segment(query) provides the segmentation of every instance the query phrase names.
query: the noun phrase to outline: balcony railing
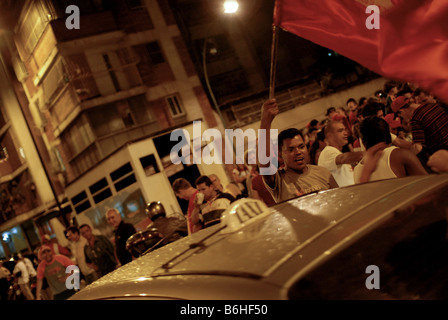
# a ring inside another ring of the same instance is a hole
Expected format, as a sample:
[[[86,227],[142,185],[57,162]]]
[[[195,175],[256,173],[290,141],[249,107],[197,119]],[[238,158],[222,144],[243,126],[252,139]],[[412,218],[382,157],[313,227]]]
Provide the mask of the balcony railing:
[[[65,24],[65,18],[51,21],[50,23],[53,29],[54,34],[58,42],[64,42],[99,34],[113,31],[118,30],[118,27],[111,11],[105,11],[86,15],[82,16],[80,29],[73,29],[68,32],[67,28]]]
[[[277,93],[275,97],[279,107],[279,112],[284,112],[298,106],[320,98],[323,90],[317,82],[313,82],[288,88]],[[233,115],[234,119],[228,119],[228,128],[238,128],[260,120],[261,114],[261,106],[267,99],[267,94],[265,95],[261,95],[250,100],[240,102],[232,103],[223,108],[224,114],[230,111]]]
[[[97,139],[91,144],[84,149],[69,160],[69,162],[74,171],[75,179],[94,166],[102,160],[126,144],[126,143],[146,137],[157,132],[161,129],[159,123],[153,121],[143,124],[134,126]]]

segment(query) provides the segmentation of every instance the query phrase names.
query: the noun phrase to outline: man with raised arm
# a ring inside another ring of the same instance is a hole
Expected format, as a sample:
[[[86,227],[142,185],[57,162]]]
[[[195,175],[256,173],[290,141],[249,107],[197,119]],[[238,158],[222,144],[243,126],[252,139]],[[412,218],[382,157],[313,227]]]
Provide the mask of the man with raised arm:
[[[286,200],[315,191],[324,190],[339,187],[329,170],[325,168],[309,164],[309,157],[307,148],[302,134],[299,129],[289,128],[280,132],[278,136],[278,155],[284,164],[283,168],[276,170],[271,170],[270,174],[263,174],[263,180],[267,188],[277,203]],[[259,140],[258,148],[261,155],[271,155],[270,132],[272,122],[278,113],[278,106],[275,99],[270,99],[263,103],[260,127],[262,131]],[[271,156],[271,163],[259,163],[260,168],[269,168],[272,162],[277,163]]]

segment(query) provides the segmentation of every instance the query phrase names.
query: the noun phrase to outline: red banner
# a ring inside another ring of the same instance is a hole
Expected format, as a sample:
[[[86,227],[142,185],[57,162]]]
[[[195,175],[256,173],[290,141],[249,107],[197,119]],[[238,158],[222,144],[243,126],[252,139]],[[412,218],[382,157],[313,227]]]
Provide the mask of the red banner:
[[[384,77],[413,83],[431,92],[441,100],[448,102],[448,0],[276,0],[274,15],[274,24],[292,33],[335,51],[361,64]],[[379,9],[378,14],[370,10],[372,5]]]

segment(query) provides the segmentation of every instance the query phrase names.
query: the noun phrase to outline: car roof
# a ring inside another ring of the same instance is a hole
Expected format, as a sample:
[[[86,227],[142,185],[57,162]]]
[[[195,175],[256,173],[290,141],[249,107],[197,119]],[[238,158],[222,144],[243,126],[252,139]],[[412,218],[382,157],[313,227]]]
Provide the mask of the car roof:
[[[223,215],[221,223],[179,240],[137,259],[100,279],[78,293],[78,298],[87,297],[101,298],[111,294],[106,288],[126,291],[125,287],[130,283],[136,283],[140,280],[179,276],[216,276],[260,280],[282,287],[297,270],[290,270],[287,262],[299,256],[300,268],[304,270],[318,258],[323,256],[358,229],[374,223],[405,203],[411,201],[432,189],[448,184],[448,174],[393,179],[328,190],[289,200],[268,208],[255,200],[243,199],[236,202]],[[301,256],[308,250],[317,254]]]

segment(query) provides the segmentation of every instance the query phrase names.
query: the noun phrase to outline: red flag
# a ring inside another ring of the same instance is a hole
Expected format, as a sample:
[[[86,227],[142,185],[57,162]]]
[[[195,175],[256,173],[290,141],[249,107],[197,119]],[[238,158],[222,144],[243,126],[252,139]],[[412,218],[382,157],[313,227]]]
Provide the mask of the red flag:
[[[404,81],[411,82],[431,92],[441,100],[448,102],[448,0],[284,0],[277,0],[274,12],[274,24],[292,33],[335,51],[363,65],[371,70],[388,78]],[[379,9],[379,21],[369,20],[374,16],[370,10],[366,13],[366,8],[370,5],[376,5]],[[379,29],[368,29],[367,25],[372,22],[379,22]]]

